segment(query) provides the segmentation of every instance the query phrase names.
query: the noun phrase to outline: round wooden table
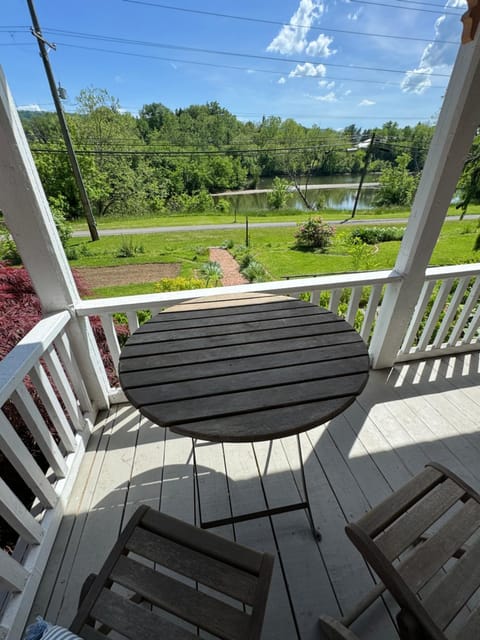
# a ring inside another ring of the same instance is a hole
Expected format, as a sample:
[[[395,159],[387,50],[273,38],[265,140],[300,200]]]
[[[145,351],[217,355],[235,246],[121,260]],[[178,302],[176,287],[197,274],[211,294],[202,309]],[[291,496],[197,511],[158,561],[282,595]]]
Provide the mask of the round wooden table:
[[[369,361],[367,346],[351,325],[326,309],[291,297],[246,293],[194,299],[170,307],[142,325],[127,341],[121,352],[119,367],[120,383],[128,399],[145,416],[157,424],[196,439],[219,442],[249,442],[270,440],[296,434],[326,422],[346,409],[362,391],[368,379]],[[296,507],[310,509],[307,498]]]

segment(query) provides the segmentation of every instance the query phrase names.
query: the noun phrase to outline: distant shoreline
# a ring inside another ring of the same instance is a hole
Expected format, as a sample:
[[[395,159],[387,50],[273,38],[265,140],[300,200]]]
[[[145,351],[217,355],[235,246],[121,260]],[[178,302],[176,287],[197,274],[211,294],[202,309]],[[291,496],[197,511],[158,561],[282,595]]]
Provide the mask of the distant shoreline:
[[[343,189],[356,189],[359,187],[359,183],[335,183],[331,184],[318,184],[300,185],[303,190]],[[262,188],[260,189],[253,189],[229,191],[211,194],[214,197],[221,197],[239,195],[247,195],[269,193],[274,190],[271,188]],[[379,186],[380,182],[369,182],[363,184],[361,188],[375,188]],[[295,191],[295,187],[289,185],[288,190],[293,192]]]

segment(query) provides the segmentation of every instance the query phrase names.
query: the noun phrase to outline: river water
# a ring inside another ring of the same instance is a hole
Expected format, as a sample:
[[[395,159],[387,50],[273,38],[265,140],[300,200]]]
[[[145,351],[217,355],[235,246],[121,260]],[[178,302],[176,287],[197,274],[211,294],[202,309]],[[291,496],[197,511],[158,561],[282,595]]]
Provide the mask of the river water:
[[[322,185],[327,184],[344,185],[343,188],[336,188],[308,189],[307,194],[308,203],[317,204],[317,208],[327,208],[352,211],[357,193],[357,187],[360,177],[347,175],[345,176],[325,176],[310,178],[310,185],[317,184]],[[257,193],[222,195],[231,201],[233,210],[237,212],[243,212],[257,210],[268,210],[267,198],[268,194],[261,191]],[[361,191],[357,208],[359,210],[372,208],[376,188],[363,187]],[[305,203],[296,192],[292,192],[287,207],[302,210],[307,210]],[[258,185],[259,190],[271,188],[273,179],[261,179]],[[372,182],[378,182],[378,174],[365,176],[365,183]]]

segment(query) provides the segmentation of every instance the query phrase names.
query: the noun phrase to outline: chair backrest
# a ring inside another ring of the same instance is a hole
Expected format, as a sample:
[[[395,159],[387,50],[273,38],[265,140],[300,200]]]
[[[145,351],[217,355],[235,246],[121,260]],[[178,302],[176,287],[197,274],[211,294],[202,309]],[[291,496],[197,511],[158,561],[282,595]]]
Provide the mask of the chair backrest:
[[[260,636],[273,566],[273,555],[258,552],[144,506],[139,508],[124,529],[100,571],[89,587],[80,604],[79,609],[70,629],[87,640],[104,638],[112,630],[127,638],[143,640],[162,638],[180,640],[197,638],[197,627],[221,638],[231,640],[256,639]]]
[[[445,631],[449,626],[448,637],[465,640],[480,637],[480,607],[465,614],[465,605],[480,586],[480,495],[454,474],[440,465],[431,464],[422,472],[355,523],[347,524],[346,533],[403,609],[398,619],[402,637],[417,637],[443,640],[447,638]]]

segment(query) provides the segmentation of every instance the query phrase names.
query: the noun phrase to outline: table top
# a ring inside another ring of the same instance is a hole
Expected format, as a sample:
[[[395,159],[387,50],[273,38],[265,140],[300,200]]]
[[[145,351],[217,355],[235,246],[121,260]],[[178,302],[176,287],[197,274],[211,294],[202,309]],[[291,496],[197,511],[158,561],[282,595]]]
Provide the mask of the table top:
[[[205,440],[230,442],[270,440],[301,432],[325,422],[346,409],[362,391],[368,379],[369,360],[367,347],[357,332],[345,321],[326,309],[294,298],[275,295],[246,293],[195,299],[178,304],[163,311],[141,326],[127,341],[121,352],[119,367],[120,383],[128,399],[144,415],[155,423],[178,433]]]

